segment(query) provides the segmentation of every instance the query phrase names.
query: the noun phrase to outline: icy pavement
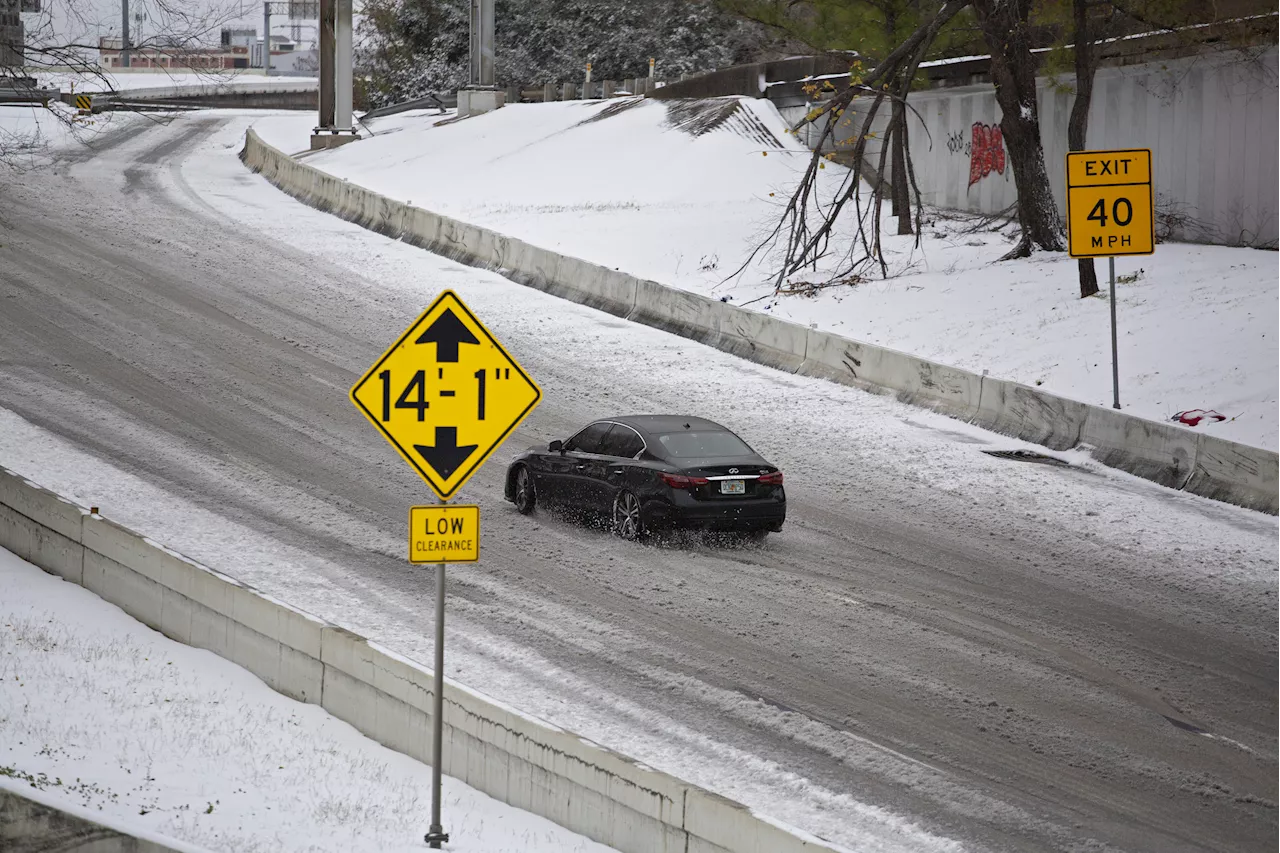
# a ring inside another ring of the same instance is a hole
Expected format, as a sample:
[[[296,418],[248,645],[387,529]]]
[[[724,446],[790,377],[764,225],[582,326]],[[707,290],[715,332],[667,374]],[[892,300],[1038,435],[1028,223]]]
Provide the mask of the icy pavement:
[[[439,117],[427,111],[374,120],[372,139],[306,159],[310,164],[401,201],[512,235],[556,251],[822,329],[959,367],[1035,386],[1081,401],[1110,406],[1112,399],[1107,263],[1095,264],[1104,294],[1079,300],[1076,261],[1060,254],[995,264],[1010,246],[1009,235],[973,228],[974,221],[927,212],[921,248],[895,233],[897,220],[885,214],[883,238],[893,278],[865,280],[804,295],[771,298],[775,257],[766,253],[736,278],[733,274],[773,226],[809,157],[768,101],[743,99],[737,113],[697,137],[659,102],[573,102],[512,106],[477,118],[436,127]],[[1247,249],[1165,242],[1154,255],[1116,259],[1120,386],[1125,411],[1158,421],[1188,409],[1215,409],[1230,419],[1195,429],[1274,450],[1280,441],[1276,414],[1280,367],[1276,254]],[[310,126],[302,118],[277,117],[257,122],[265,139],[290,154],[305,149]],[[819,176],[822,197],[830,197],[848,171],[830,162]],[[795,275],[791,283],[824,281],[823,269]],[[844,251],[837,236],[835,261]]]
[[[154,119],[131,113],[104,113],[81,116],[72,107],[54,102],[47,108],[38,104],[18,104],[0,105],[0,176],[10,170],[19,171],[48,165],[57,155],[88,152],[111,136],[112,132],[126,131],[141,122]]]
[[[223,852],[421,851],[430,813],[431,767],[377,744],[315,705],[296,702],[273,691],[253,675],[216,655],[169,640],[81,587],[66,582],[0,549],[0,762],[0,776],[139,828]],[[442,819],[451,837],[446,849],[460,853],[604,853],[610,849],[539,817],[503,804],[453,778],[443,779]]]
[[[762,549],[636,547],[542,513],[526,519],[502,501],[501,466],[486,466],[463,491],[488,517],[482,564],[451,571],[448,674],[505,702],[853,849],[895,851],[978,849],[1052,850],[1093,845],[1160,851],[1179,845],[1235,852],[1275,833],[1275,811],[1235,797],[1274,798],[1274,685],[1259,684],[1274,667],[1276,519],[1157,487],[1068,454],[1065,469],[996,460],[981,450],[1021,446],[984,431],[845,386],[792,376],[460,266],[299,205],[246,171],[235,157],[250,117],[200,115],[106,153],[59,181],[24,177],[13,192],[31,209],[30,230],[7,250],[27,265],[0,340],[2,397],[19,416],[0,419],[0,461],[165,543],[420,661],[429,660],[430,580],[403,563],[404,509],[424,488],[350,406],[345,389],[441,287],[455,288],[544,388],[544,402],[513,438],[510,449],[565,436],[588,419],[616,411],[692,411],[732,425],[786,471],[794,516]],[[42,255],[43,236],[92,201],[110,213],[123,197],[129,213],[80,223],[87,259]],[[1264,759],[1169,724],[1163,713],[1244,744]],[[1188,776],[1232,789],[1205,807]]]

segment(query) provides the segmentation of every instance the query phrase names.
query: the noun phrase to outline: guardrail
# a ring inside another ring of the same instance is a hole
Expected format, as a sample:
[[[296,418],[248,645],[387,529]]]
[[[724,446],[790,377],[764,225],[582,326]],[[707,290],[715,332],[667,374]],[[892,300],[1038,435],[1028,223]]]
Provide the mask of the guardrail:
[[[398,114],[408,111],[420,109],[438,109],[457,108],[457,92],[432,94],[424,97],[376,108],[365,113],[360,117],[360,121]]]
[[[57,89],[31,90],[18,89],[12,90],[19,95],[35,91],[45,94],[48,100],[60,100],[68,105],[95,113],[118,110],[159,110],[210,107],[253,109],[314,109],[318,107],[319,89],[315,81],[267,78],[247,83],[234,85],[214,80],[204,83],[102,91],[61,91]],[[4,102],[5,89],[0,89],[0,103]],[[41,99],[27,96],[27,102]]]
[[[35,103],[46,104],[50,101],[59,101],[59,89],[16,87],[13,88],[0,88],[0,104],[12,104]]]
[[[387,747],[431,764],[433,672],[355,633],[273,599],[232,578],[190,560],[0,467],[0,547],[101,597],[174,640],[208,650],[249,670],[278,692],[302,702],[314,703]],[[758,816],[740,804],[660,772],[445,679],[442,771],[501,801],[543,817],[625,853],[842,853],[840,848]]]
[[[240,157],[246,165],[295,198],[371,229],[473,266],[494,270],[513,281],[698,341],[769,366],[894,395],[900,400],[932,409],[1000,433],[1058,450],[1085,448],[1102,463],[1176,489],[1274,514],[1280,509],[1280,469],[1277,453],[1064,398],[1010,381],[989,377],[809,328],[559,254],[498,233],[395,201],[291,158],[261,141],[251,129]]]

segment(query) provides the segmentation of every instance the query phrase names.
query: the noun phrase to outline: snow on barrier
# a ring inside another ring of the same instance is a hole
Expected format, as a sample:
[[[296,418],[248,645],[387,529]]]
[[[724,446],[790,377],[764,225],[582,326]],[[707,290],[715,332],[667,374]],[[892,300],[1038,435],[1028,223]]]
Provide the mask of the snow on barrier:
[[[1060,450],[1083,447],[1104,464],[1171,487],[1276,515],[1280,506],[1280,463],[1277,453],[1060,397],[1014,382],[982,376],[885,348],[832,335],[529,245],[517,239],[396,202],[293,159],[264,142],[250,129],[240,159],[283,191],[312,206],[466,264],[493,270],[512,280],[635,321],[660,328],[769,366],[882,392],[1009,436]]]
[[[430,764],[433,672],[352,632],[291,607],[148,540],[0,467],[0,546],[45,570],[82,586],[174,640],[208,650],[247,669],[283,695],[317,705],[383,745]],[[645,766],[446,679],[441,771],[503,802],[541,816],[588,837],[628,853],[838,853],[838,847],[754,814],[747,807]]]

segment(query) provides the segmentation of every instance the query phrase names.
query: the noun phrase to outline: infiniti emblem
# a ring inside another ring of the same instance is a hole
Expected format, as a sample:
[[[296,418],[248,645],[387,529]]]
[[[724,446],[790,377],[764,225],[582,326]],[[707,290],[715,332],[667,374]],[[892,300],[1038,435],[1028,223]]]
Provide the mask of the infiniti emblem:
[[[735,474],[739,473],[739,469],[735,468],[730,468],[728,472],[730,474]]]

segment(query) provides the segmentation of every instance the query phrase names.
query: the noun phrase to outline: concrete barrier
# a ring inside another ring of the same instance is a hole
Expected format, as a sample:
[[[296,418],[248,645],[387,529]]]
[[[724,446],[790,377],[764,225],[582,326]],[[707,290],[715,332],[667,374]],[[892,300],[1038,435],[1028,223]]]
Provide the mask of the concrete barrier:
[[[905,402],[926,407],[997,432],[1058,450],[1085,446],[1099,462],[1167,486],[1276,515],[1280,507],[1280,459],[1275,452],[1189,432],[1182,428],[1063,398],[1031,387],[970,372],[885,348],[814,330],[537,247],[498,233],[405,205],[399,238],[466,264],[496,271],[516,282],[700,342],[771,367],[892,394]],[[335,178],[266,145],[249,129],[241,161],[287,193],[315,207],[363,224],[365,207],[389,199]]]
[[[798,372],[858,387],[878,393],[892,394],[902,401],[927,408],[967,421],[977,421],[983,378],[964,370],[941,365],[903,353],[855,341],[827,332],[808,330],[805,361]]]
[[[280,602],[67,501],[0,466],[0,547],[91,591],[174,640],[208,650],[251,671],[279,693],[319,706],[385,746],[431,764],[433,672],[352,632]],[[757,816],[745,807],[667,775],[448,680],[445,687],[442,771],[500,800],[539,815],[626,853],[831,853],[839,848]]]
[[[0,850],[16,853],[56,852],[63,853],[206,853],[202,848],[153,833],[129,828],[123,823],[84,807],[76,806],[29,786],[0,777]]]
[[[1201,441],[1207,437],[1173,426],[1131,417],[1111,408],[1088,406],[1079,440],[1091,449],[1092,455],[1107,464],[1112,464],[1112,460],[1121,461],[1130,472],[1173,488],[1186,488],[1200,456]],[[1254,492],[1259,484],[1251,485],[1240,479],[1246,490]],[[1215,439],[1225,445],[1243,446]],[[1197,493],[1206,493],[1202,488]]]
[[[1239,503],[1241,494],[1259,495],[1259,501],[1253,508],[1275,514],[1276,465],[1274,456],[1268,459],[1251,447],[1206,435],[1198,435],[1194,467],[1190,478],[1183,488],[1194,493],[1226,502]],[[1271,503],[1265,504],[1262,499],[1269,494]]]
[[[1054,450],[1067,450],[1080,445],[1086,419],[1095,407],[1005,380],[982,377],[976,421],[998,432],[1019,437]],[[1094,446],[1107,448],[1107,452],[1095,457],[1114,467],[1123,467],[1135,450],[1119,440],[1109,444],[1100,433],[1097,438],[1104,443]],[[1116,412],[1119,417],[1128,421],[1139,421],[1131,416]],[[1123,435],[1115,434],[1115,439],[1123,439]]]

